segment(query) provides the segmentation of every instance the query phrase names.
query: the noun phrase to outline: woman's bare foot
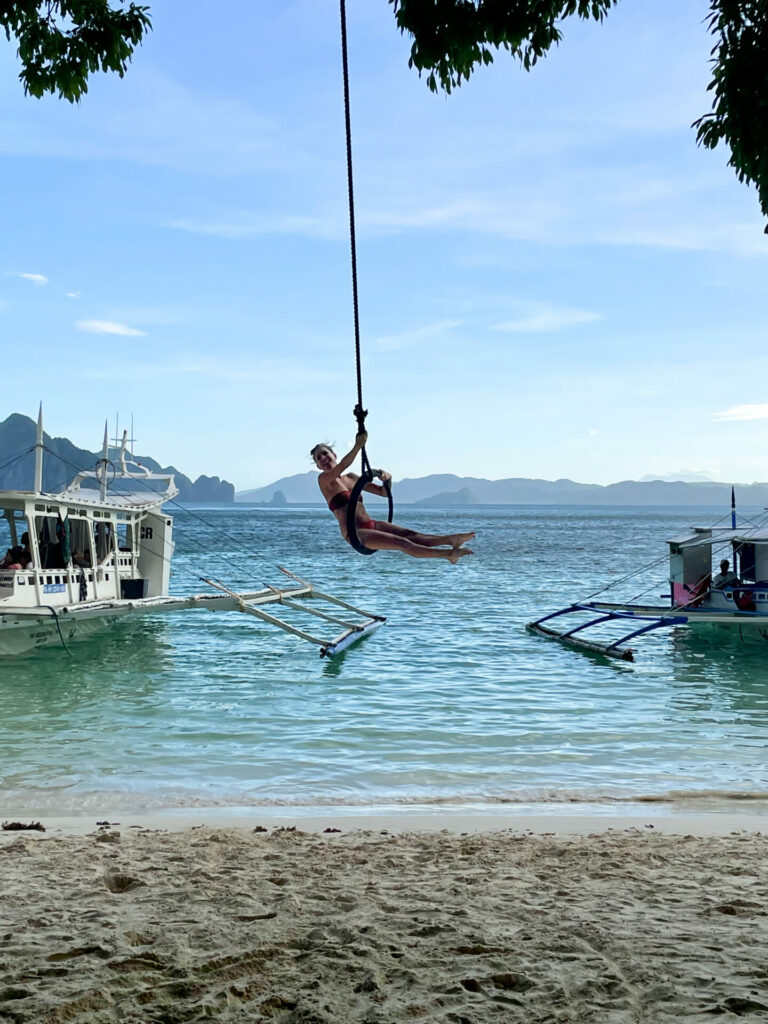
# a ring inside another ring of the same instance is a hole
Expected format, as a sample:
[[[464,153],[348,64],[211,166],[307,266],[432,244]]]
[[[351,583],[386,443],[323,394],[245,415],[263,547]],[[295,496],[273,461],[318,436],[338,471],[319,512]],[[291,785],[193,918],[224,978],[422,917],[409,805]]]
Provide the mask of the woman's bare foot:
[[[466,548],[454,547],[447,554],[448,559],[452,564],[456,564],[458,560],[462,557],[473,554],[471,550]]]
[[[472,532],[455,534],[450,536],[450,545],[455,549],[460,547],[469,540],[475,537],[475,533],[473,530]]]

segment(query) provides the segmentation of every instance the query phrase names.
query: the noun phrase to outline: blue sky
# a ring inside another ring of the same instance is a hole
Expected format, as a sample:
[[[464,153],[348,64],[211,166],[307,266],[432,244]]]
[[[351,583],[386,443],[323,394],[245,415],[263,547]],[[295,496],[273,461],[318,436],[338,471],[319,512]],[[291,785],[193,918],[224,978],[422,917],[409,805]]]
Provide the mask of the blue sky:
[[[401,477],[443,472],[490,477],[531,476],[601,483],[694,470],[727,481],[768,480],[764,456],[768,416],[765,282],[768,248],[755,192],[738,183],[723,151],[698,150],[690,123],[710,108],[705,0],[622,0],[603,25],[566,22],[563,45],[527,75],[504,54],[449,97],[435,96],[407,65],[410,43],[398,33],[387,0],[348,0],[363,368],[372,460]],[[48,431],[95,449],[106,421],[134,422],[139,449],[192,475],[219,473],[244,490],[311,467],[306,452],[319,439],[349,445],[354,435],[355,384],[338,9],[334,0],[230,0],[226,6],[159,0],[151,5],[154,27],[123,80],[99,74],[79,105],[23,97],[14,46],[0,39],[0,238],[0,329],[7,372],[2,417],[15,410],[34,416],[42,398]]]

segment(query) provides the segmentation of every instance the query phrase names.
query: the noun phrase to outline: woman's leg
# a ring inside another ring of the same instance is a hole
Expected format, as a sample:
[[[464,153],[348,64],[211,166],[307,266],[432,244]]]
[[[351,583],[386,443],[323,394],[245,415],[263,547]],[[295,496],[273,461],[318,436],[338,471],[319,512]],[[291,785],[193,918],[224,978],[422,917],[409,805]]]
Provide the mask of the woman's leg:
[[[448,546],[452,548],[458,548],[476,535],[474,532],[460,533],[448,535],[435,535],[422,533],[402,527],[397,524],[384,521],[377,521],[376,529],[382,532],[389,533],[409,540],[415,544],[425,547],[430,547]]]
[[[379,525],[375,529],[361,528],[357,531],[359,540],[367,547],[373,550],[394,550],[418,558],[440,558],[449,560],[454,564],[462,557],[473,553],[469,549],[456,547],[440,547],[424,545],[415,542],[411,539],[389,531],[382,530]]]

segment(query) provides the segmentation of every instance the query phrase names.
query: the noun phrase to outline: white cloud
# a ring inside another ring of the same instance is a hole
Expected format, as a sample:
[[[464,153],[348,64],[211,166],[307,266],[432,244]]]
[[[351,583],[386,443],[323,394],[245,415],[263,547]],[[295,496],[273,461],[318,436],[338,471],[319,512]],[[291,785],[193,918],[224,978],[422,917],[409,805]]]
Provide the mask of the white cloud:
[[[395,351],[413,347],[425,341],[431,341],[440,336],[461,326],[461,321],[455,320],[442,320],[435,323],[396,334],[381,336],[374,340],[375,347],[381,351]]]
[[[713,419],[717,421],[742,421],[764,419],[768,419],[768,404],[737,405],[730,409],[720,412],[713,413]]]
[[[682,469],[670,472],[659,471],[641,477],[639,482],[648,482],[658,480],[669,482],[686,482],[690,483],[701,482],[720,482],[724,479],[721,470],[717,469]]]
[[[673,250],[730,252],[745,257],[768,257],[768,244],[763,233],[754,222],[723,221],[712,224],[704,224],[686,220],[686,214],[677,210],[672,216],[672,222],[662,223],[659,217],[655,226],[641,225],[628,219],[617,227],[605,230],[595,241],[611,245],[626,245]]]
[[[105,334],[125,336],[145,336],[147,332],[118,323],[110,321],[90,320],[84,320],[75,322],[75,327],[79,330],[97,334]]]
[[[168,377],[175,378],[186,376],[192,383],[195,377],[204,380],[206,387],[215,382],[231,387],[242,385],[247,390],[252,391],[253,382],[258,382],[264,389],[264,401],[270,395],[280,402],[280,384],[290,377],[292,389],[315,393],[318,387],[338,387],[345,377],[336,370],[319,370],[312,365],[303,370],[297,370],[295,360],[291,358],[258,358],[249,363],[241,361],[233,364],[203,357],[181,354],[178,359],[152,365],[152,380],[156,383]],[[118,367],[94,367],[89,364],[83,367],[82,376],[87,379],[123,382],[128,381],[146,381],[146,368],[142,365]]]
[[[80,297],[81,293],[82,292],[76,291],[72,291],[74,292],[67,292],[66,295],[69,298],[75,299]]]
[[[598,321],[602,318],[600,314],[580,310],[563,308],[550,308],[513,320],[492,325],[491,329],[506,332],[531,333],[549,333],[563,330],[579,324]]]
[[[180,219],[165,223],[165,227],[190,233],[222,237],[230,239],[252,238],[270,234],[286,234],[325,238],[335,237],[340,234],[339,223],[344,224],[343,220],[308,215],[259,213],[242,211],[231,213],[215,219]]]
[[[41,274],[29,273],[20,273],[18,276],[33,283],[37,286],[41,286],[49,283],[49,279],[45,276]]]

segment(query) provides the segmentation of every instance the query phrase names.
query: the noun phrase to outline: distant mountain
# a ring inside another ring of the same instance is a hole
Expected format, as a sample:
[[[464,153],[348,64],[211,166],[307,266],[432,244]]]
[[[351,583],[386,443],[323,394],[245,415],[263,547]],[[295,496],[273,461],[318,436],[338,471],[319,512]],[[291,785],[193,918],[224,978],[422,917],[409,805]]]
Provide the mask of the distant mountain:
[[[34,452],[29,451],[36,441],[36,423],[28,417],[14,413],[0,424],[0,489],[31,490],[34,484]],[[44,433],[44,444],[53,454],[45,453],[43,461],[43,490],[50,492],[59,491],[71,481],[79,470],[93,468],[102,454],[79,449],[66,438],[53,438]],[[134,460],[154,471],[174,474],[179,493],[178,500],[184,502],[217,503],[230,504],[234,502],[234,485],[217,477],[200,476],[194,482],[173,467],[162,467],[150,457],[136,456]],[[25,455],[13,461],[14,454],[27,451]]]
[[[235,494],[235,502],[241,503],[272,503],[275,494],[282,492],[287,502],[303,504],[322,503],[322,496],[319,491],[317,481],[317,473],[313,471],[309,472],[279,479],[275,483],[262,487],[245,491],[240,491]]]
[[[475,505],[479,504],[478,500],[474,494],[467,488],[463,488],[458,491],[445,492],[413,502],[414,505],[426,507],[449,507]]]
[[[392,484],[396,502],[401,504],[442,505],[490,504],[591,505],[687,506],[706,505],[730,507],[730,484],[710,482],[650,481],[624,481],[608,485],[584,484],[565,479],[553,481],[523,478],[495,480],[461,477],[450,474],[435,474],[420,478],[407,478]],[[317,473],[310,472],[281,479],[265,487],[236,493],[235,502],[272,502],[276,492],[280,490],[289,504],[314,504],[323,502],[317,487]],[[737,503],[741,506],[768,506],[768,483],[736,484]],[[382,500],[372,495],[366,495],[366,504],[375,504]]]

